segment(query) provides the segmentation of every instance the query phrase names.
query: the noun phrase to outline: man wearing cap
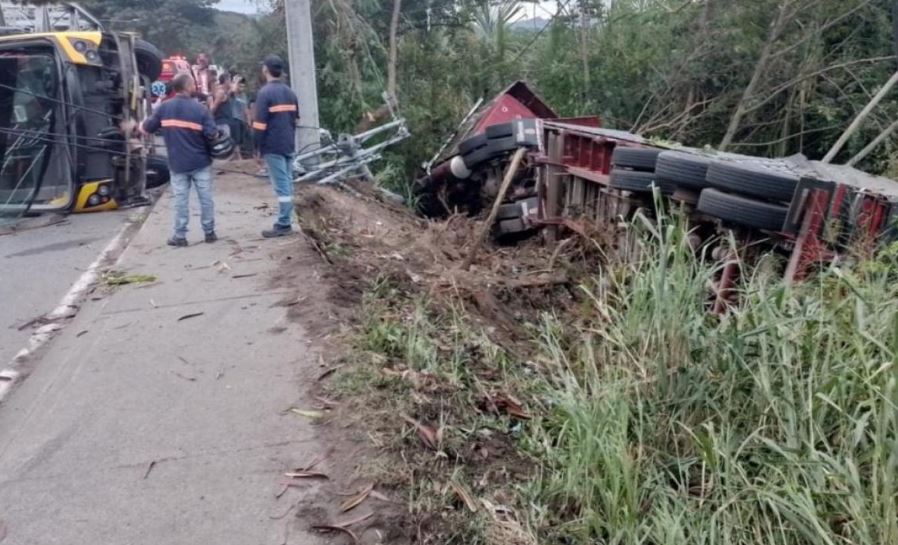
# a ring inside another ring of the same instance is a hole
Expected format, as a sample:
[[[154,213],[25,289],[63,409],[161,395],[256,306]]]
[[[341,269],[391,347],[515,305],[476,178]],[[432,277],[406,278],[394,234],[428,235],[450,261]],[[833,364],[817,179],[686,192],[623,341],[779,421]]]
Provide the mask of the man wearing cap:
[[[201,222],[205,235],[205,242],[210,243],[217,241],[214,222],[214,207],[212,195],[212,161],[209,145],[219,134],[209,110],[192,98],[196,85],[191,75],[182,72],[171,81],[176,96],[162,104],[139,128],[145,134],[151,134],[161,129],[165,141],[171,175],[171,183],[175,205],[174,234],[168,241],[169,246],[181,247],[189,245],[186,238],[189,216],[189,196],[191,185],[195,187],[201,206]]]
[[[284,236],[292,233],[293,197],[293,187],[292,164],[295,151],[295,131],[299,113],[297,96],[281,78],[284,70],[284,62],[279,56],[271,55],[263,61],[262,72],[267,82],[257,95],[253,120],[257,147],[268,168],[268,174],[278,200],[279,208],[278,218],[273,227],[262,232],[263,237],[270,238]]]

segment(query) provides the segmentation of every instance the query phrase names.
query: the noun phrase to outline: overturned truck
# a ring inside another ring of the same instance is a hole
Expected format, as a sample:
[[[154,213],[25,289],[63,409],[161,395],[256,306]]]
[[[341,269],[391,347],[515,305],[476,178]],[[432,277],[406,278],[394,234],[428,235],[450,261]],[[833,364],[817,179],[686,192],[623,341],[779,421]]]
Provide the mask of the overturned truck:
[[[895,238],[895,217],[898,212],[898,182],[849,167],[807,160],[804,156],[770,159],[684,147],[672,148],[656,145],[635,134],[602,128],[600,118],[561,118],[525,84],[518,81],[464,120],[455,136],[426,167],[426,174],[415,183],[422,212],[433,217],[457,212],[475,214],[500,195],[499,185],[514,150],[526,148],[526,163],[514,175],[510,190],[503,194],[494,229],[496,238],[515,239],[542,232],[549,243],[566,231],[582,232],[613,226],[640,210],[655,214],[659,207],[677,206],[688,215],[696,248],[719,241],[712,254],[724,264],[716,287],[716,309],[721,310],[731,298],[742,260],[750,252],[773,251],[784,256],[787,264],[783,272],[788,281],[802,279],[821,264],[856,255],[867,255]],[[735,253],[725,241],[737,240]]]

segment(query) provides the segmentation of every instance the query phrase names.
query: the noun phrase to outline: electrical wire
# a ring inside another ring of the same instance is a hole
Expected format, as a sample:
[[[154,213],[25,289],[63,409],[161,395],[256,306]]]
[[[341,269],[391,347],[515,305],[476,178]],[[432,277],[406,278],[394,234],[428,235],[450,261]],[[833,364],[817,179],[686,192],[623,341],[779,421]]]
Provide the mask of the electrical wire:
[[[75,104],[71,102],[39,94],[28,89],[0,83],[0,88],[6,89],[15,92],[29,95],[39,99],[45,100],[73,108],[79,110],[110,118],[119,121],[123,121],[126,117],[119,115],[113,114]],[[321,130],[323,127],[300,124],[296,124],[296,128],[305,129]]]
[[[76,143],[66,139],[54,139],[50,136],[58,136],[67,137],[70,135],[61,135],[58,133],[49,133],[41,132],[25,129],[18,129],[4,128],[0,127],[0,134],[6,134],[14,136],[23,136],[51,144],[66,146],[70,146],[87,151],[99,152],[119,156],[126,156],[133,155],[126,152],[99,147]],[[215,169],[222,172],[247,175],[245,171],[230,169],[223,167],[215,166]],[[307,148],[317,144],[311,144],[300,149],[300,154]],[[124,140],[108,140],[108,141],[125,144]]]
[[[0,84],[0,88],[11,90],[14,92],[30,95],[36,98],[67,106],[79,110],[100,115],[118,120],[124,120],[125,117],[89,108],[72,103],[64,100],[58,99],[44,95],[37,94],[37,93],[24,88],[16,87],[1,83]]]
[[[31,137],[49,144],[68,146],[72,146],[84,150],[106,153],[117,156],[126,157],[135,155],[134,153],[130,154],[126,152],[74,143],[67,140],[56,140],[38,135],[28,135]],[[215,166],[215,169],[222,172],[247,175],[246,171],[242,171]],[[21,135],[21,132],[14,129],[10,129],[0,128],[0,134]]]

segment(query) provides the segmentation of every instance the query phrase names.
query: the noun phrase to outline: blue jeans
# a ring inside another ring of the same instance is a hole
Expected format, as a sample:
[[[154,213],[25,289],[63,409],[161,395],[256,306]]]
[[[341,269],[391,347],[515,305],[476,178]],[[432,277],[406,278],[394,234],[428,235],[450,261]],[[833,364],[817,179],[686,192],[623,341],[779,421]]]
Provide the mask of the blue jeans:
[[[276,224],[281,227],[291,227],[293,219],[293,198],[294,194],[293,187],[292,165],[293,159],[293,155],[265,154],[264,159],[267,165],[271,183],[277,196],[279,207],[279,212]]]
[[[210,233],[214,231],[214,205],[212,195],[212,173],[211,166],[185,173],[171,173],[171,183],[174,200],[174,238],[186,238],[189,219],[189,197],[191,184],[195,187],[201,207],[201,224],[205,233]]]

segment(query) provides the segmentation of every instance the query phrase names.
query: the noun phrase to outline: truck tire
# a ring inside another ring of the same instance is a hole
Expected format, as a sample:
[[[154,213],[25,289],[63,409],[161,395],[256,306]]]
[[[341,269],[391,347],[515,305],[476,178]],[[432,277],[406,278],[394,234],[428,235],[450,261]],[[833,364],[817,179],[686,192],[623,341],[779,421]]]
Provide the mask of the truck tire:
[[[492,156],[497,156],[515,151],[516,150],[521,147],[533,148],[532,144],[527,142],[519,143],[514,136],[510,136],[497,139],[489,139],[487,145]]]
[[[654,187],[658,187],[662,194],[672,194],[676,187],[671,184],[659,181],[654,172],[647,172],[617,169],[611,171],[610,180],[610,187],[616,189],[634,192],[651,192]]]
[[[138,72],[152,82],[158,80],[162,72],[162,63],[164,55],[156,46],[144,40],[138,39],[135,43],[135,49],[134,53],[136,59]]]
[[[710,187],[701,192],[697,207],[698,211],[725,221],[747,227],[771,231],[781,231],[788,213],[788,207],[760,201],[737,195],[729,194]]]
[[[710,186],[723,190],[771,201],[791,202],[800,177],[788,172],[775,170],[756,163],[739,163],[718,161],[711,165],[707,174],[707,180]]]
[[[708,186],[706,179],[708,169],[711,163],[710,159],[702,156],[678,151],[664,151],[658,155],[655,171],[657,178],[663,183],[679,186],[689,189],[701,190]]]
[[[643,171],[655,171],[658,155],[664,150],[653,148],[638,148],[634,147],[616,146],[612,156],[612,165],[616,168],[628,168]]]
[[[465,155],[487,144],[487,139],[486,135],[480,134],[468,138],[459,143],[458,150],[460,155]]]
[[[490,150],[488,146],[482,146],[462,156],[465,165],[470,171],[474,171],[482,164],[491,158]]]
[[[485,130],[486,137],[490,139],[495,139],[513,136],[514,132],[514,122],[509,122],[507,123],[502,123],[488,126]]]

